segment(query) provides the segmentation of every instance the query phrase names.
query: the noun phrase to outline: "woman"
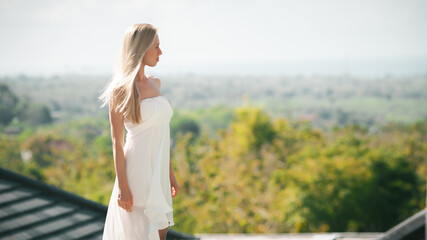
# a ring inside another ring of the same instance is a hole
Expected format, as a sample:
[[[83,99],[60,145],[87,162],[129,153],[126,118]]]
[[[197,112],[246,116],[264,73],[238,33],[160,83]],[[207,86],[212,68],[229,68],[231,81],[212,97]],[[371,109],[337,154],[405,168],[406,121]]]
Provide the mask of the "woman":
[[[173,112],[168,100],[162,95],[160,89],[161,83],[158,78],[145,75],[145,66],[155,67],[162,52],[159,46],[159,40],[156,29],[151,24],[136,24],[128,28],[124,37],[122,50],[118,69],[113,79],[107,86],[100,98],[103,102],[103,106],[109,104],[111,131],[116,178],[108,208],[103,237],[104,240],[165,239],[169,226],[173,225],[172,197],[176,195],[178,188],[170,158],[170,133],[169,125]],[[124,127],[127,131],[126,142],[124,140]]]

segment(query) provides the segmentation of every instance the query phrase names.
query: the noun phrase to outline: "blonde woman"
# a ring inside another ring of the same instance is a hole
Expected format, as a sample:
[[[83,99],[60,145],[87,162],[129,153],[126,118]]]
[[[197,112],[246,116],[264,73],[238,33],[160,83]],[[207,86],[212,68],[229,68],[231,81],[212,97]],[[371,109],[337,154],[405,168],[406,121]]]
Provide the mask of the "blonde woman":
[[[116,178],[108,208],[104,229],[103,240],[166,239],[168,228],[174,224],[173,220],[172,197],[176,195],[178,188],[170,158],[170,132],[169,125],[173,112],[168,100],[161,93],[161,83],[158,78],[145,75],[145,66],[155,67],[162,52],[159,46],[159,39],[156,28],[149,24],[135,24],[126,31],[124,38],[120,61],[117,72],[100,97],[104,105],[109,105],[112,143]],[[127,131],[125,142],[124,136],[124,127]]]

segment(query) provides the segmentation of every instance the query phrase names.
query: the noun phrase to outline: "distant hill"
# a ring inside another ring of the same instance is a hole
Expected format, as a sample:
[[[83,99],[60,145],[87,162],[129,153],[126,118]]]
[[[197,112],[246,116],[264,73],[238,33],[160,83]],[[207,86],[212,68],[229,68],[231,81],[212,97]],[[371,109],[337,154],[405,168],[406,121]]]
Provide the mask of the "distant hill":
[[[336,125],[343,126],[356,123],[368,127],[373,131],[388,122],[410,123],[427,118],[427,108],[423,107],[427,105],[427,75],[411,76],[386,76],[375,78],[354,77],[345,75],[327,76],[279,76],[275,77],[216,75],[165,75],[160,77],[163,83],[162,92],[169,100],[175,109],[200,121],[203,129],[212,134],[225,125],[230,118],[232,109],[239,106],[252,105],[262,108],[274,117],[286,117],[298,120],[307,120],[312,122],[314,126],[326,129]],[[0,82],[8,85],[19,97],[47,105],[56,121],[67,121],[78,118],[85,117],[107,118],[107,109],[99,109],[100,103],[97,98],[109,79],[109,76],[94,76],[66,75],[46,78],[25,76],[7,77],[0,78]],[[216,116],[216,112],[222,112],[222,116]],[[213,118],[217,118],[215,123],[209,120]]]

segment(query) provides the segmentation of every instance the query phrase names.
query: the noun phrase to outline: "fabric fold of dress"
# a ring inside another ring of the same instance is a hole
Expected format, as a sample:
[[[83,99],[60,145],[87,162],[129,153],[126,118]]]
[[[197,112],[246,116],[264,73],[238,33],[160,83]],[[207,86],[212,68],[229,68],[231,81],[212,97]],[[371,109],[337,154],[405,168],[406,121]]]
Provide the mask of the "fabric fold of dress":
[[[159,239],[158,230],[174,225],[171,190],[169,173],[170,155],[170,129],[169,125],[173,114],[173,110],[168,101],[163,95],[144,99],[140,103],[140,107],[142,122],[136,125],[125,120],[125,127],[127,131],[126,140],[124,148],[124,152],[126,161],[126,170],[128,182],[133,198],[133,204],[132,211],[128,212],[119,206],[117,202],[118,188],[117,178],[116,178],[109,204],[104,229],[103,240],[111,240],[148,239],[150,240]]]

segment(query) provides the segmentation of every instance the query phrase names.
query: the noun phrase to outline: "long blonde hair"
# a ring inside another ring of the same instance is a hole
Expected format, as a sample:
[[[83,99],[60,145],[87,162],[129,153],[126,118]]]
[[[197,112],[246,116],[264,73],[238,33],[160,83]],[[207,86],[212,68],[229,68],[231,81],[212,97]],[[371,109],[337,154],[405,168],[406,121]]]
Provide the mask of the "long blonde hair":
[[[157,29],[149,24],[134,24],[127,29],[124,36],[120,60],[118,67],[113,77],[104,90],[99,98],[102,102],[101,108],[108,104],[110,107],[115,107],[114,110],[120,112],[125,119],[129,120],[133,123],[137,123],[141,122],[139,92],[136,77],[145,54],[154,42],[157,34]]]

